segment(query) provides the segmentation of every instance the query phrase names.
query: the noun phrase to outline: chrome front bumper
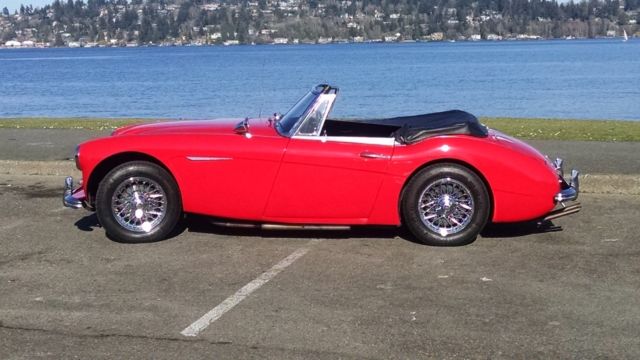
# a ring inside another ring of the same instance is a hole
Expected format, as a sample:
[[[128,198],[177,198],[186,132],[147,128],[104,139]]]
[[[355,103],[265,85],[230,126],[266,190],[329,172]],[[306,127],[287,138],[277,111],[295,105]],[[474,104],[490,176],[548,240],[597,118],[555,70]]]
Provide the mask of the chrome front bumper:
[[[63,199],[63,205],[70,208],[77,209],[85,207],[85,195],[81,185],[74,190],[73,179],[71,176],[65,178],[64,184]]]

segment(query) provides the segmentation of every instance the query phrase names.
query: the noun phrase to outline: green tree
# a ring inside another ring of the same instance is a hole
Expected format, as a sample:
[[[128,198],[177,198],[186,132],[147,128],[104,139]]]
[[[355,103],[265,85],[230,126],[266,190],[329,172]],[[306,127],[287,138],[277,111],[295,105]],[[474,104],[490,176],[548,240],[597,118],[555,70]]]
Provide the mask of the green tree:
[[[148,43],[154,40],[153,37],[153,29],[152,24],[148,17],[145,16],[142,21],[140,26],[138,38],[138,42],[141,44],[144,43]]]
[[[56,33],[54,43],[53,45],[57,47],[62,46],[66,45],[65,44],[60,33]]]
[[[623,11],[620,11],[617,17],[617,21],[619,25],[627,25],[629,20],[629,18],[627,14]]]

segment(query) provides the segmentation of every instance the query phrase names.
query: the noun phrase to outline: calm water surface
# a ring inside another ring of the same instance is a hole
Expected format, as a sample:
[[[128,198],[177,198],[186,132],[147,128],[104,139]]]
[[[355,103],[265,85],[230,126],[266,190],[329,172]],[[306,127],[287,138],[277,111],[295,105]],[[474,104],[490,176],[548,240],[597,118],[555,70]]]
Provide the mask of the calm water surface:
[[[198,118],[254,116],[286,111],[303,93],[317,83],[326,82],[339,86],[342,92],[332,113],[337,117],[376,117],[423,113],[452,109],[463,109],[480,116],[539,117],[640,120],[640,40],[634,39],[625,43],[617,40],[450,43],[374,44],[152,48],[32,49],[0,50],[0,117],[27,116],[153,117],[170,118]]]

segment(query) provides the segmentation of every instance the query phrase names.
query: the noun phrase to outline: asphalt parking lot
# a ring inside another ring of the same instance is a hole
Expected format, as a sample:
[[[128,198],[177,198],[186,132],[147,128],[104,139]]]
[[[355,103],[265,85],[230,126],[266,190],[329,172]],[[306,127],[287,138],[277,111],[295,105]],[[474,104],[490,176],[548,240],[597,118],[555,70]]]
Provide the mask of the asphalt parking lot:
[[[109,241],[91,213],[63,208],[60,200],[61,176],[0,175],[0,324],[0,359],[41,358],[332,358],[639,358],[640,354],[640,252],[636,229],[640,211],[640,196],[590,193],[581,195],[582,213],[554,221],[557,228],[522,224],[492,227],[470,246],[447,248],[421,246],[393,228],[366,228],[340,232],[298,232],[232,231],[212,226],[202,219],[190,219],[184,232],[168,240],[152,244],[130,245]],[[194,336],[185,336],[181,332],[224,301],[233,306]],[[252,283],[251,291],[237,292]]]

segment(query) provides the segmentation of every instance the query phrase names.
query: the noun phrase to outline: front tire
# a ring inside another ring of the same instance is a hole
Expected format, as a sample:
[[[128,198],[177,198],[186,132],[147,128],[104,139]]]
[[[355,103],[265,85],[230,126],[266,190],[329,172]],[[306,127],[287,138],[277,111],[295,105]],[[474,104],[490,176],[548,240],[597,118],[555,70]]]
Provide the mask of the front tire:
[[[178,188],[172,176],[163,168],[153,163],[141,161],[132,161],[120,165],[111,170],[100,183],[96,196],[96,211],[98,219],[108,235],[114,240],[127,243],[141,243],[158,241],[164,239],[174,230],[181,216],[182,206]]]
[[[490,201],[488,192],[483,182],[477,174],[465,167],[454,163],[443,163],[425,167],[412,177],[407,184],[404,191],[401,204],[401,212],[404,224],[417,239],[424,244],[440,246],[456,246],[468,244],[474,241],[487,223],[490,211]]]

